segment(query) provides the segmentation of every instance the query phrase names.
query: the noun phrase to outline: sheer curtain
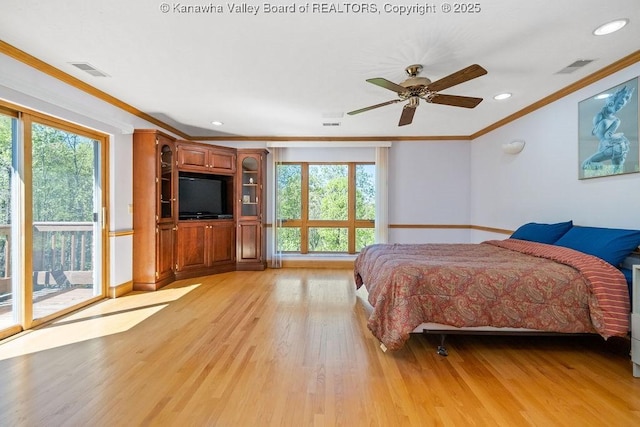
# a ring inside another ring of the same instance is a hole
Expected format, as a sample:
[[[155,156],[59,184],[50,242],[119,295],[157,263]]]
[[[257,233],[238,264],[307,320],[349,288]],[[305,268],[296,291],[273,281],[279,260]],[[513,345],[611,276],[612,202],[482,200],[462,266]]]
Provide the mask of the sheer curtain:
[[[282,252],[279,248],[278,241],[278,237],[279,231],[282,225],[282,219],[278,216],[279,206],[277,171],[278,167],[281,162],[283,148],[279,147],[270,147],[271,157],[271,172],[272,178],[271,193],[272,207],[271,216],[272,220],[271,257],[271,268],[282,268]]]
[[[388,229],[389,225],[388,210],[388,179],[389,157],[389,146],[378,146],[375,150],[376,195],[375,239],[376,243],[388,243]]]

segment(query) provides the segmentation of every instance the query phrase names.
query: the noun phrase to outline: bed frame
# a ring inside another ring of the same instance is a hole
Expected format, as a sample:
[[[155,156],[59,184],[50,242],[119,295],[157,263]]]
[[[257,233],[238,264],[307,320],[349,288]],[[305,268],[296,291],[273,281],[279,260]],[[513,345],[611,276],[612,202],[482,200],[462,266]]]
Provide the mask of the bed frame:
[[[501,328],[488,326],[470,327],[463,327],[461,328],[443,324],[430,322],[426,322],[417,326],[411,333],[422,334],[432,334],[440,336],[440,343],[437,348],[437,354],[444,357],[448,356],[448,351],[445,345],[447,335],[494,335],[529,336],[578,336],[591,335],[577,333],[573,334],[542,331],[534,329],[520,328]],[[364,286],[355,292],[368,316],[372,313],[373,308],[368,301],[366,288]],[[387,351],[386,346],[382,343],[379,344],[383,352]],[[640,265],[638,272],[640,275]]]
[[[494,336],[498,335],[517,336],[577,336],[594,335],[586,333],[562,333],[543,331],[534,329],[520,328],[500,328],[488,326],[484,327],[467,327],[461,328],[435,323],[424,323],[415,328],[412,333],[432,334],[436,334],[440,335],[440,343],[437,348],[437,354],[444,356],[448,356],[448,352],[445,346],[445,340],[448,335],[490,335]]]

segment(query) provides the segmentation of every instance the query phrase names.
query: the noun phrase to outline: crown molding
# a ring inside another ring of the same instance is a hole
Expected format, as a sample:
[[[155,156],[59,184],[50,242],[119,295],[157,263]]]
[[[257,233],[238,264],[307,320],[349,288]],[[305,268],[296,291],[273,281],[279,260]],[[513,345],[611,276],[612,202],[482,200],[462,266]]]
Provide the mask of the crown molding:
[[[116,98],[56,68],[33,56],[1,40],[0,41],[0,53],[4,54],[35,69],[61,81],[71,86],[153,124],[184,138],[190,138],[187,134]],[[35,87],[21,82],[14,81],[9,83],[16,86],[15,90],[23,91],[27,94],[51,103],[51,93],[47,93],[45,89]],[[82,107],[78,112],[78,106],[71,103],[68,106],[60,105],[66,101],[61,101],[59,95],[56,94],[54,104],[65,108],[69,108],[74,112],[86,115],[86,107]],[[103,120],[95,118],[95,120],[99,120],[109,124]],[[121,128],[121,125],[115,124],[116,127]],[[128,128],[132,126],[127,124]]]
[[[292,141],[297,142],[306,141],[311,142],[315,141],[320,142],[328,141],[335,142],[372,142],[417,141],[436,141],[451,140],[449,141],[471,140],[470,136],[459,135],[437,136],[348,136],[276,136],[244,136],[230,135],[228,136],[197,136],[191,137],[192,140],[203,141],[240,141],[281,142]]]
[[[445,141],[450,140],[461,141],[471,141],[547,105],[612,74],[640,61],[640,50],[633,53],[526,107],[470,135],[442,136],[365,136],[355,137],[337,136],[333,137],[317,136],[240,136],[236,135],[222,136],[191,136],[168,124],[64,72],[5,42],[0,39],[0,52],[38,70],[91,95],[187,140],[198,141],[314,141],[334,141],[341,142],[348,141],[352,142],[359,141]]]
[[[640,50],[639,50],[613,63],[608,66],[593,73],[562,89],[534,103],[471,135],[469,139],[473,140],[492,131],[497,129],[530,113],[552,103],[604,78],[610,75],[634,64],[640,61]]]

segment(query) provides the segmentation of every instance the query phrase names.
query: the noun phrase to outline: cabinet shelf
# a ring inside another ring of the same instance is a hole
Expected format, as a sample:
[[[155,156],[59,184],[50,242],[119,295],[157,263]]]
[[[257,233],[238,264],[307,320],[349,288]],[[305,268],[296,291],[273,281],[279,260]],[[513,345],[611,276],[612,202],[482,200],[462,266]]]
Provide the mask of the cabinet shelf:
[[[268,151],[259,149],[239,149],[237,159],[238,181],[236,189],[238,213],[237,224],[237,240],[236,244],[237,254],[237,270],[263,270],[266,266],[265,230],[264,223],[264,210],[266,198],[265,189],[265,157]]]

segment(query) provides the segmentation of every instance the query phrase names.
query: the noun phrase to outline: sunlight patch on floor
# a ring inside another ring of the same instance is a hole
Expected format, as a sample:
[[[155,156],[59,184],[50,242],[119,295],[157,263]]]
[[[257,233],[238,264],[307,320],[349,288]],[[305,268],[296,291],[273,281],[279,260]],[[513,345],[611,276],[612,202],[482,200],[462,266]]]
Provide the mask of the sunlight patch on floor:
[[[0,360],[24,355],[127,331],[160,311],[174,301],[196,289],[201,284],[195,284],[189,286],[165,289],[154,292],[134,293],[115,299],[105,300],[36,329],[28,331],[0,343]]]

